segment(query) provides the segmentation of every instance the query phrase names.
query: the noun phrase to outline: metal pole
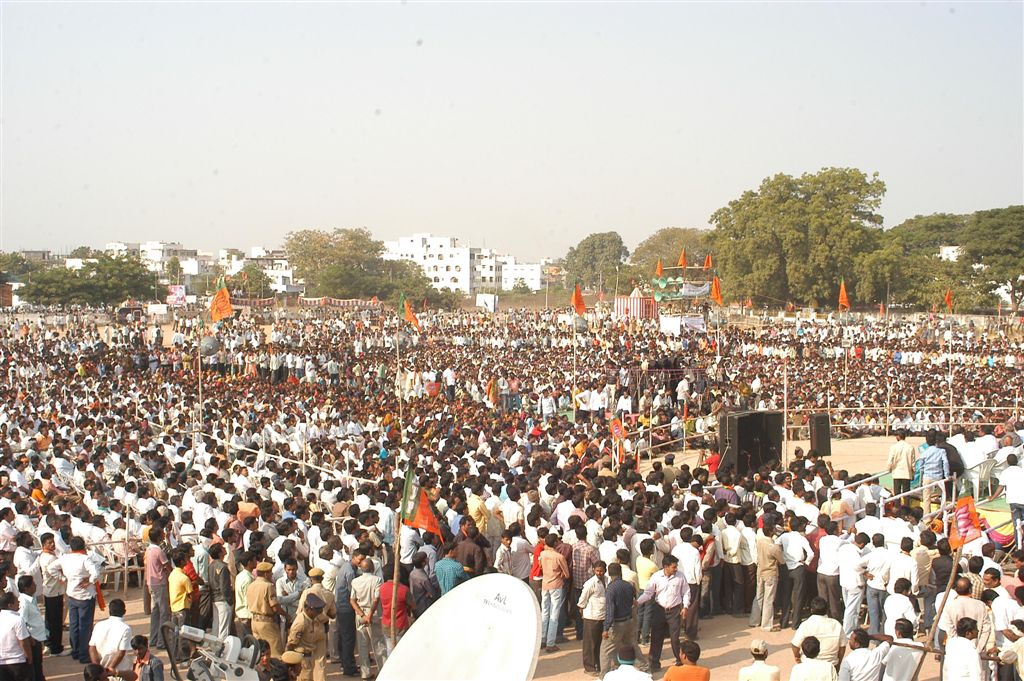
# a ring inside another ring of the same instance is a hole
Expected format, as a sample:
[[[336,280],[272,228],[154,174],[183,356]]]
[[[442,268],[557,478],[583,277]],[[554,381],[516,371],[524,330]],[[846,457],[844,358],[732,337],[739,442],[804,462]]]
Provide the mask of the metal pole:
[[[783,460],[788,468],[789,440],[789,429],[788,406],[788,358],[783,362],[784,374],[784,393],[783,397],[784,425],[784,445]]]
[[[890,411],[891,399],[891,393],[892,383],[890,380],[887,384],[887,390],[886,407],[885,412],[883,416],[885,421],[885,434],[887,438],[890,434],[890,425],[888,420],[888,416]]]

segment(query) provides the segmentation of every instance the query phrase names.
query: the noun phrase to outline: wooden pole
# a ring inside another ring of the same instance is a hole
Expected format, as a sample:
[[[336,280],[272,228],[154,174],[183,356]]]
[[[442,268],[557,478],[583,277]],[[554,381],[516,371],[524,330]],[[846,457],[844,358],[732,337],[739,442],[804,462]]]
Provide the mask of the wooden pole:
[[[394,564],[392,580],[392,584],[390,636],[392,648],[392,651],[397,644],[396,618],[395,616],[397,605],[398,596],[399,564],[401,537],[401,528],[404,509],[400,509],[398,513],[396,513],[395,532]]]
[[[935,634],[951,591],[957,577],[956,565],[958,565],[963,553],[963,547],[961,544],[957,549],[953,558],[953,567],[943,597],[937,610],[928,636],[928,645],[930,646],[935,638]],[[918,681],[919,676],[924,662],[924,656],[921,656],[911,681]]]
[[[788,468],[789,444],[789,428],[788,405],[788,356],[783,364],[784,374],[784,391],[783,400],[784,422],[784,449],[782,458]]]

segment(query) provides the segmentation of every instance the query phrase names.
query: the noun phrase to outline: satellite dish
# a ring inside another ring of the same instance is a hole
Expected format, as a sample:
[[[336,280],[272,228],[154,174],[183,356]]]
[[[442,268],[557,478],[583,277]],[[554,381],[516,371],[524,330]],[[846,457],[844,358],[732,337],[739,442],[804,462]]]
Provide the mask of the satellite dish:
[[[660,302],[664,296],[663,292],[657,291],[655,292],[654,293],[654,298],[656,302]]]
[[[220,350],[220,342],[215,336],[206,336],[200,341],[199,350],[201,356],[208,357],[215,355]]]
[[[657,284],[660,288],[664,289],[666,287],[667,283],[667,279],[665,278],[660,278],[657,280]]]
[[[509,575],[494,573],[472,579],[453,589],[432,605],[421,618],[417,619],[387,659],[377,678],[381,681],[409,681],[445,679],[449,681],[490,681],[499,677],[506,681],[531,681],[535,672],[540,646],[540,611],[536,597],[525,583]],[[460,632],[459,645],[451,645],[450,622],[468,620],[475,624]]]

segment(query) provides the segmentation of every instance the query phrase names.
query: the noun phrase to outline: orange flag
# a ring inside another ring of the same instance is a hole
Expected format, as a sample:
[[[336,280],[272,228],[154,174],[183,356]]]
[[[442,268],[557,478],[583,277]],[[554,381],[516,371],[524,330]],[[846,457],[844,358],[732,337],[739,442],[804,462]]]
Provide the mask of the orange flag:
[[[753,303],[752,298],[748,298],[745,303],[745,307],[748,308],[753,308]]]
[[[712,256],[710,253],[706,255],[703,266],[703,270],[708,270],[713,268],[713,261]]]
[[[571,303],[577,314],[581,316],[586,314],[586,308],[580,288],[579,284],[577,282],[571,299]],[[660,260],[659,262],[659,271],[660,269]]]
[[[663,276],[663,268],[662,263],[660,258],[657,262],[655,270],[655,276],[659,278]]]
[[[845,280],[841,280],[838,299],[838,306],[839,310],[845,309],[849,310],[851,306],[849,300],[847,292],[845,286]]]
[[[884,303],[880,303],[879,306],[879,315],[884,317],[885,313],[885,308]]]
[[[217,288],[211,300],[210,305],[211,319],[215,322],[233,315],[233,309],[230,300],[230,294],[226,285],[225,279],[222,275],[218,280],[217,284]]]
[[[947,308],[950,313],[953,309],[953,295],[951,289],[947,289],[944,296],[944,301]]]
[[[418,319],[415,315],[409,302],[402,293],[400,304],[401,310],[404,314],[404,320],[412,324],[420,332],[420,325]]]
[[[678,263],[677,263],[680,268],[686,268],[687,266],[686,250],[683,248],[679,257]]]
[[[710,299],[717,304],[724,307],[724,304],[721,292],[720,281],[716,275],[712,281],[710,295]]]

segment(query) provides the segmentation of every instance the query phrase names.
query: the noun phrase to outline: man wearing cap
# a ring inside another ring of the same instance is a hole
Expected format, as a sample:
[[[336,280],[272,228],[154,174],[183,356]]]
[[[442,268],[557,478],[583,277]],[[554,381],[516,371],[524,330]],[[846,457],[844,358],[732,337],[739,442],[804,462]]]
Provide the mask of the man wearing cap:
[[[268,562],[262,562],[256,565],[255,578],[246,591],[246,596],[248,609],[251,614],[253,635],[258,639],[265,640],[270,645],[272,657],[279,657],[283,651],[279,626],[279,618],[285,614],[276,597],[274,587],[269,578],[274,566]]]
[[[769,653],[767,642],[762,639],[753,639],[750,645],[750,651],[754,662],[747,666],[740,669],[738,673],[737,681],[780,681],[780,669],[776,666],[768,665],[765,661]]]
[[[298,677],[300,681],[326,681],[326,632],[329,618],[325,615],[325,601],[318,594],[307,592],[302,595],[303,603],[288,632],[286,647],[289,651],[300,652],[303,656],[302,667]]]
[[[302,654],[296,651],[284,651],[278,660],[287,667],[289,681],[295,681],[300,675],[302,671],[302,666],[305,659]],[[270,660],[270,668],[271,674],[269,678],[274,679],[279,678],[273,672],[277,660]]]
[[[337,616],[337,611],[334,593],[326,588],[323,583],[324,577],[324,571],[319,568],[311,568],[308,574],[311,584],[301,595],[298,604],[298,611],[302,612],[306,600],[309,596],[314,594],[320,598],[324,603],[323,614],[329,624],[328,629],[329,637]]]

